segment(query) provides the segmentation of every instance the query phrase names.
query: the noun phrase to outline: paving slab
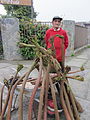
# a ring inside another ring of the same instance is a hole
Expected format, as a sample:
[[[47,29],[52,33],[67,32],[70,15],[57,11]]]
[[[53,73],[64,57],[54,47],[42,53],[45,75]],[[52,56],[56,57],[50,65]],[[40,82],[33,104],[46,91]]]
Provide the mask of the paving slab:
[[[90,61],[86,61],[88,62],[84,65],[86,67],[84,68],[90,69]]]
[[[80,103],[82,106],[84,110],[84,112],[80,114],[80,119],[83,120],[90,120],[90,101],[84,100],[86,99],[77,98],[77,99]]]
[[[84,59],[78,59],[74,58],[72,59],[66,63],[66,65],[71,66],[80,67],[86,63],[86,60]]]
[[[90,100],[90,86],[89,89],[87,93],[87,98],[86,98],[89,102]]]
[[[88,59],[88,55],[86,53],[85,55],[81,54],[83,55],[79,55],[75,58],[83,59],[87,60]]]
[[[0,63],[0,69],[8,67],[12,65],[13,64],[5,63]]]

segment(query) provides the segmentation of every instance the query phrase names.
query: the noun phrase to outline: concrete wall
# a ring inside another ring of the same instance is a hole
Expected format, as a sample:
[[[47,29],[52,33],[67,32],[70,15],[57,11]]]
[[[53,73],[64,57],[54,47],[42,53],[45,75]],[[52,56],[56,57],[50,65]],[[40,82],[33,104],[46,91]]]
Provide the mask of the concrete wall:
[[[75,36],[74,45],[74,49],[76,49],[84,46],[88,44],[88,29],[85,27],[79,25],[75,25]]]
[[[88,24],[88,23],[84,25],[88,28],[88,44],[90,44],[90,23]]]
[[[69,42],[69,46],[66,52],[66,56],[69,56],[73,54],[74,52],[74,48],[75,34],[75,21],[68,20],[64,20],[63,23],[63,29],[65,29],[68,34]]]
[[[18,49],[17,43],[18,43],[20,38],[19,33],[19,20],[15,18],[5,18],[1,20],[1,32],[2,36],[3,48],[4,59],[7,60],[21,60],[22,59],[21,56],[18,51],[19,47]]]
[[[88,28],[88,44],[90,44],[90,28]]]

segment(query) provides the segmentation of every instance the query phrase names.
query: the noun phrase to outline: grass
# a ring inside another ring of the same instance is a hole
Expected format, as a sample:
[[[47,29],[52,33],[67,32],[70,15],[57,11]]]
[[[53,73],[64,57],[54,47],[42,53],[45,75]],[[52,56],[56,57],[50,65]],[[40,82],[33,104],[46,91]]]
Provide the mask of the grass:
[[[71,56],[72,58],[74,55],[74,53],[72,53]]]
[[[90,45],[88,45],[87,48],[90,48]]]

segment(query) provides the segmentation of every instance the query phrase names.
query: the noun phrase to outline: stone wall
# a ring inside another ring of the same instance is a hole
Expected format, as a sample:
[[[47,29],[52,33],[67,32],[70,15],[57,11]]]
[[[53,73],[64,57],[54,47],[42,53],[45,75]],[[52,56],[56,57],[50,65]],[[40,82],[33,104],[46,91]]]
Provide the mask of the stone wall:
[[[17,44],[19,41],[20,36],[19,35],[19,20],[16,18],[5,18],[1,20],[1,31],[2,35],[3,49],[4,59],[7,60],[21,60],[22,59],[21,55],[20,55],[18,50],[20,49],[18,48]]]
[[[88,29],[88,36],[87,34],[88,38],[88,44],[90,44],[90,23],[86,23],[85,25]]]
[[[88,44],[88,29],[85,27],[79,25],[75,25],[75,35],[74,48],[75,49],[85,46]]]
[[[68,20],[64,20],[63,25],[63,29],[65,29],[68,35],[69,41],[69,46],[66,52],[66,56],[70,56],[70,55],[74,54],[74,48],[75,34],[75,21]]]
[[[90,44],[90,26],[88,29],[88,44]]]

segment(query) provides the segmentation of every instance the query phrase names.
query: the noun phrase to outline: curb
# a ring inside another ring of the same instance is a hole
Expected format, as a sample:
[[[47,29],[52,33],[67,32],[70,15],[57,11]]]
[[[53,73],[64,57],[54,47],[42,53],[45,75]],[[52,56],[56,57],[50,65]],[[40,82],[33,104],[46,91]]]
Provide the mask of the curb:
[[[89,45],[90,47],[90,44],[86,45],[82,47],[78,48],[75,50],[74,49],[74,54],[78,53],[79,52],[84,49],[88,48]]]

